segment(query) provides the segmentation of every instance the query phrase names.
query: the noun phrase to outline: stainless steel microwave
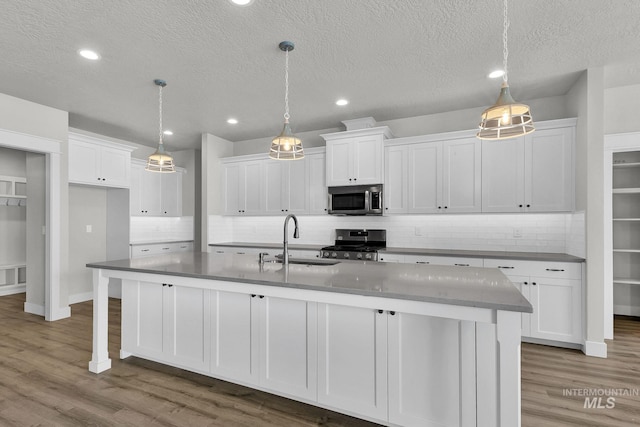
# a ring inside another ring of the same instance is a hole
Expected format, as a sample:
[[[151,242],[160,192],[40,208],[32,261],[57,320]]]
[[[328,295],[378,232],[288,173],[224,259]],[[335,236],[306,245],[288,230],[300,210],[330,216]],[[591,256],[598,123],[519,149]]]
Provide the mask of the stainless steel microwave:
[[[379,185],[370,185],[350,186],[328,187],[328,213],[335,215],[383,215],[383,187],[380,183]]]

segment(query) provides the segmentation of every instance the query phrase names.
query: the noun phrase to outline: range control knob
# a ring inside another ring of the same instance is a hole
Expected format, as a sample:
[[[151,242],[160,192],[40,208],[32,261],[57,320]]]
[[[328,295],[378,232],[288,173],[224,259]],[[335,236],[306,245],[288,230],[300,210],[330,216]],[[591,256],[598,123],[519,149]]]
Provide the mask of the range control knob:
[[[346,251],[343,255],[344,258],[350,258],[350,254],[347,252]]]
[[[372,259],[372,255],[371,253],[367,253],[366,255],[365,253],[365,258],[366,260],[370,260]]]
[[[323,258],[329,258],[330,255],[328,251],[324,251],[322,255]]]
[[[337,258],[337,254],[336,252],[332,252],[331,257],[336,258]]]
[[[357,253],[356,258],[358,259],[362,259],[362,253]]]

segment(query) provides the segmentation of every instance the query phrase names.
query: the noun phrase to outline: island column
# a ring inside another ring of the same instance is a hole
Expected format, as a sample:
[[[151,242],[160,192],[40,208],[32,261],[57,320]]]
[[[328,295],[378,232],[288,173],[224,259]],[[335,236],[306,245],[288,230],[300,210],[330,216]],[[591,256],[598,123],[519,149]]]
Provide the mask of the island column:
[[[92,359],[89,363],[89,372],[99,373],[111,368],[111,360],[108,353],[108,292],[109,278],[103,275],[103,269],[93,269],[93,348]]]

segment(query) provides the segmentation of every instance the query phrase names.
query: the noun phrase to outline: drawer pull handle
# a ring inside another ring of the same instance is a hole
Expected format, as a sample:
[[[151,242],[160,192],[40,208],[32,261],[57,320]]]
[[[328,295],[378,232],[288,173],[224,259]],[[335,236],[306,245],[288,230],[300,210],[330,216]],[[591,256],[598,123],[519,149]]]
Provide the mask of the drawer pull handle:
[[[513,269],[516,267],[508,266],[498,266],[499,269]]]
[[[553,269],[547,268],[546,271],[555,272],[562,272],[566,270],[562,269]]]
[[[162,250],[170,250],[170,248],[168,247],[163,247]]]
[[[141,252],[147,252],[150,250],[148,249],[142,249]]]
[[[429,264],[429,262],[423,261],[416,261],[416,264]]]
[[[456,263],[453,265],[458,266],[463,266],[467,267],[470,265],[468,264],[464,264]]]

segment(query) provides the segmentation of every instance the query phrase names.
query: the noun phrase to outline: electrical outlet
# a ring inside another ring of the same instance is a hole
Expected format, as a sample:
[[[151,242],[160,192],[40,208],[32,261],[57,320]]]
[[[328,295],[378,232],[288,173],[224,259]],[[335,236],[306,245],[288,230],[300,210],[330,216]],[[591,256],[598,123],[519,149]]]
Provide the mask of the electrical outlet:
[[[86,231],[87,233],[91,233],[92,231],[92,225],[86,225]]]
[[[522,238],[522,229],[520,228],[514,228],[513,231],[513,237],[516,238]]]
[[[415,236],[422,236],[422,231],[421,227],[416,227],[415,226],[414,231]]]

